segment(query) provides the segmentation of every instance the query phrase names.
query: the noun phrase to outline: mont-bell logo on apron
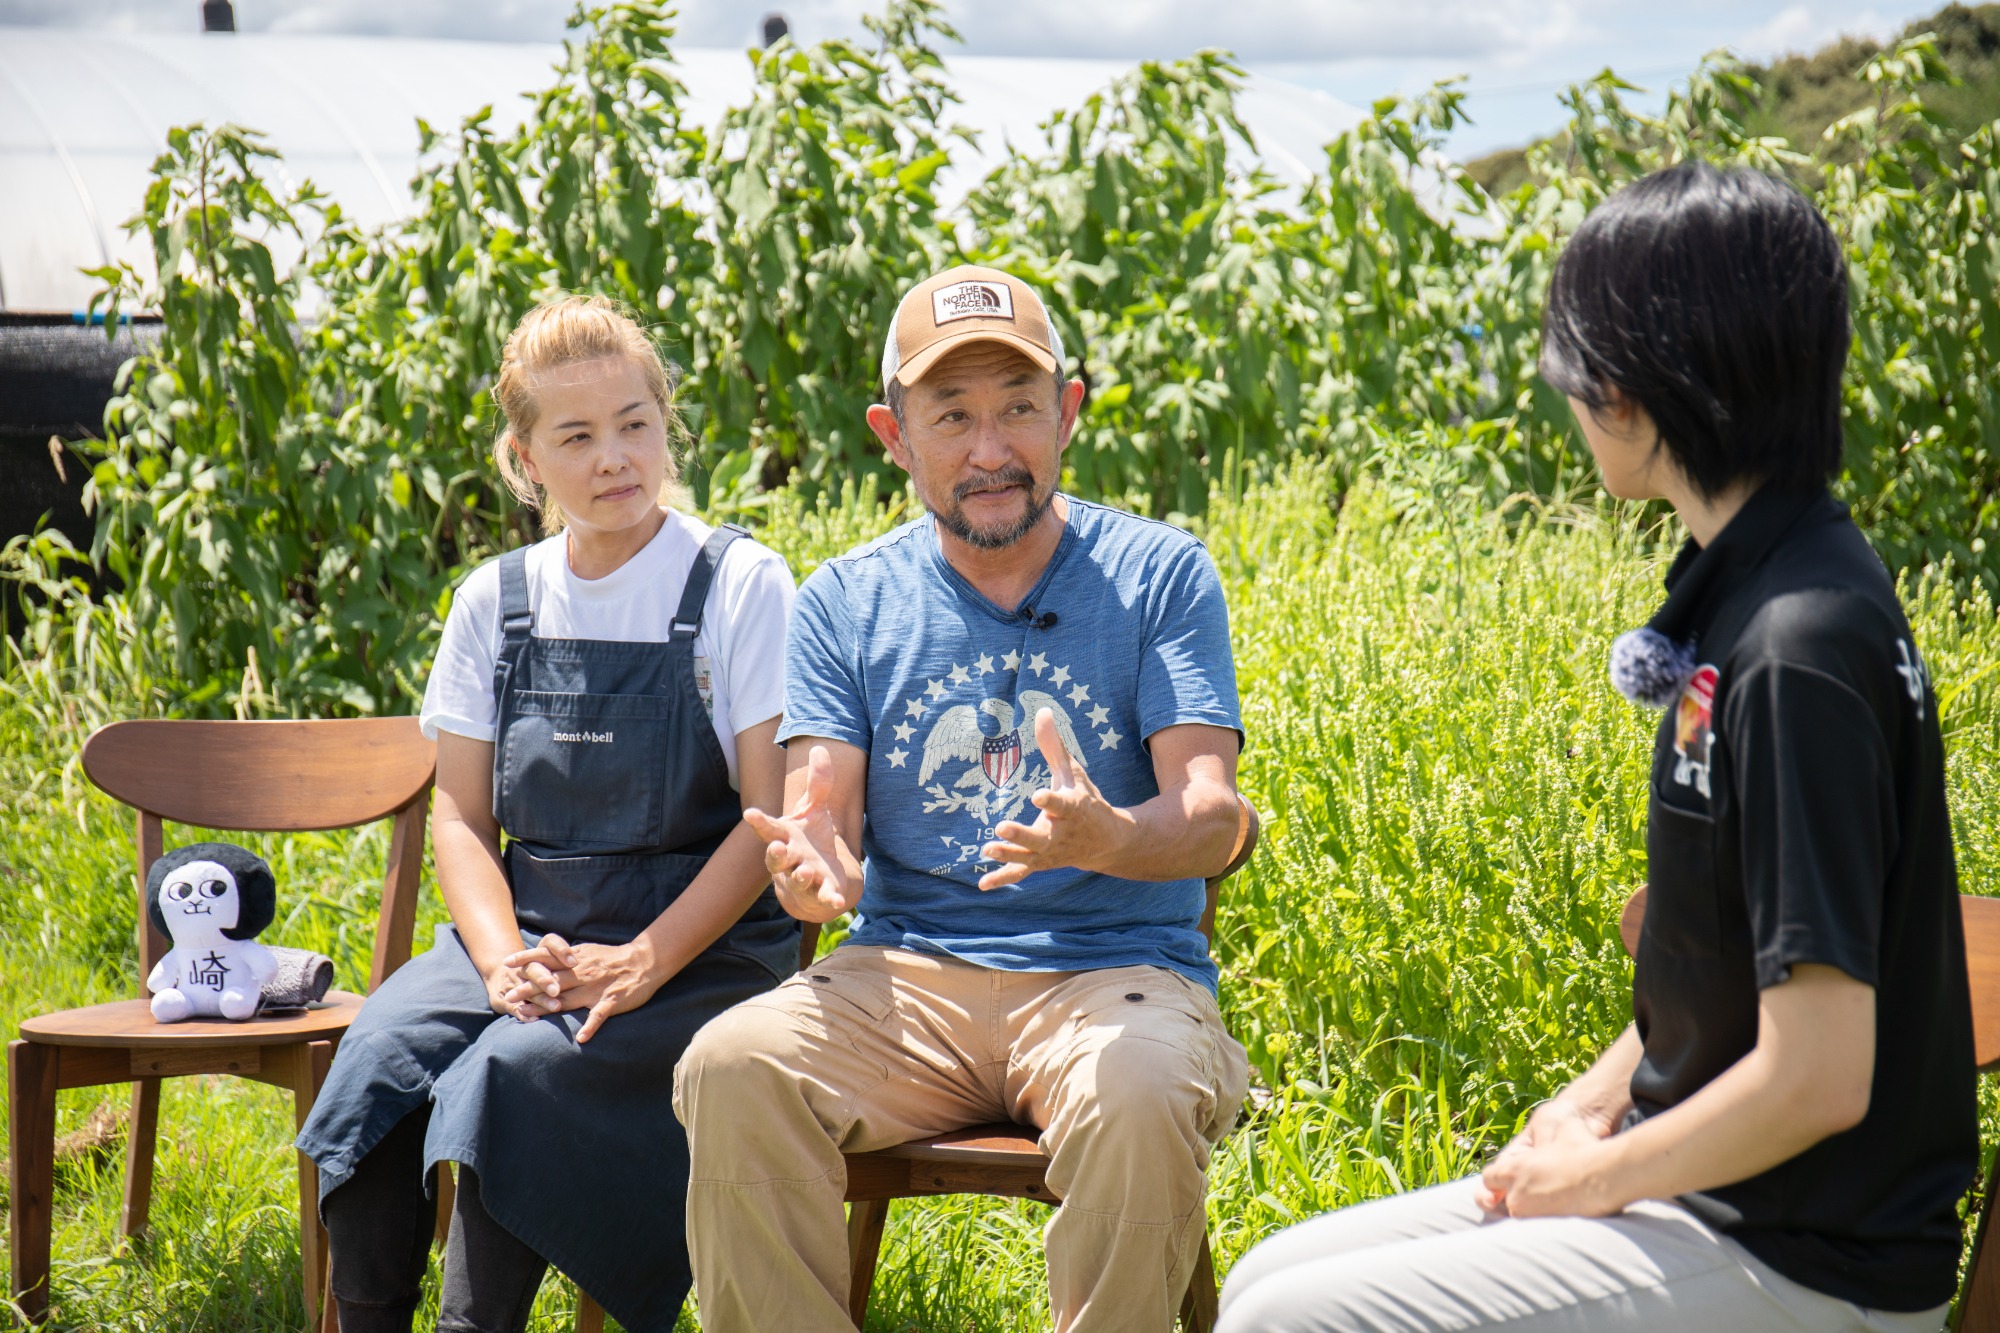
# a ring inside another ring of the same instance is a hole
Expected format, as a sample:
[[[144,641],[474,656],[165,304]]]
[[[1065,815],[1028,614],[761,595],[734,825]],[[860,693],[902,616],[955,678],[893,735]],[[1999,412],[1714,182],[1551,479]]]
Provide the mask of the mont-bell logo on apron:
[[[979,317],[1015,319],[1011,290],[1002,284],[974,281],[965,281],[938,289],[933,295],[934,323],[938,325],[965,318]]]

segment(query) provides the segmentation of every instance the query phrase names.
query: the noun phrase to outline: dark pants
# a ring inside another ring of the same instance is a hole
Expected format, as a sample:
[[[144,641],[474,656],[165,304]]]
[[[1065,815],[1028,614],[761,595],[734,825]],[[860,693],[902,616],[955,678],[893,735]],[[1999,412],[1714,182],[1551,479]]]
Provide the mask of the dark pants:
[[[424,1144],[430,1113],[427,1105],[403,1118],[359,1164],[350,1179],[326,1196],[322,1210],[331,1243],[333,1295],[338,1305],[340,1333],[410,1333],[434,1230],[435,1207],[423,1189]],[[438,1326],[440,1333],[523,1333],[548,1263],[489,1216],[482,1203],[477,1174],[460,1164],[455,1205],[445,1257]]]

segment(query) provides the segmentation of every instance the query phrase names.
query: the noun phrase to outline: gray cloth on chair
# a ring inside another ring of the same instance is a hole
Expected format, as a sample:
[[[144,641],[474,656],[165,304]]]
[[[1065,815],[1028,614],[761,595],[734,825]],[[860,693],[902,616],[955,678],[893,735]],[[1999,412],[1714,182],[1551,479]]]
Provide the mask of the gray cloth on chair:
[[[333,981],[333,962],[325,956],[306,950],[275,946],[270,949],[277,962],[277,971],[263,987],[262,1012],[304,1008],[323,1000]]]

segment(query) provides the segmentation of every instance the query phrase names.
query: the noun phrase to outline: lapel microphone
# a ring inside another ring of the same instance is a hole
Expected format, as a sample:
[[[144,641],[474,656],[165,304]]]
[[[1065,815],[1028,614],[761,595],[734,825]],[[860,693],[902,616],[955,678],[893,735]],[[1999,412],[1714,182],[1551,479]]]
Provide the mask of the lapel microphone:
[[[1024,606],[1021,610],[1020,614],[1026,621],[1030,628],[1038,630],[1047,630],[1056,626],[1058,622],[1058,615],[1054,612],[1037,613],[1033,608]]]

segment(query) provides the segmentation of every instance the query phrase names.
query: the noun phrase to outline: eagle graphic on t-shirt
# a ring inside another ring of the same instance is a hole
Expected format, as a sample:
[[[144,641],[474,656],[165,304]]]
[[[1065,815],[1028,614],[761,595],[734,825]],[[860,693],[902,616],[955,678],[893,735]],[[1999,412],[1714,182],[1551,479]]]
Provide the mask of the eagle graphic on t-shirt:
[[[954,782],[956,787],[978,786],[984,791],[1003,792],[1022,774],[1025,759],[1037,753],[1033,721],[1043,707],[1051,710],[1061,742],[1078,768],[1087,768],[1069,715],[1053,695],[1030,689],[1019,693],[1021,712],[1018,726],[1014,704],[992,696],[975,705],[958,705],[944,711],[924,741],[918,782],[925,783],[947,762],[958,761],[972,765]],[[982,727],[981,713],[995,721],[996,733],[989,735]]]

